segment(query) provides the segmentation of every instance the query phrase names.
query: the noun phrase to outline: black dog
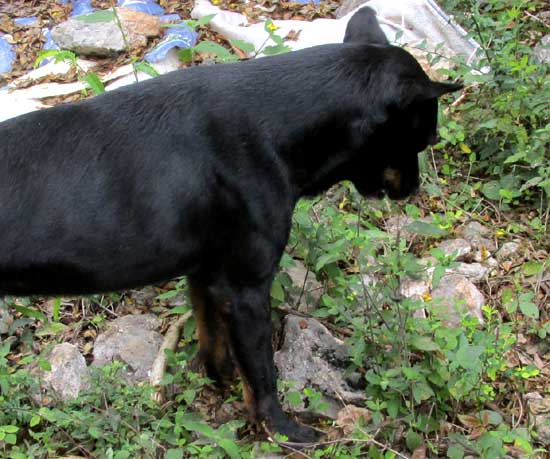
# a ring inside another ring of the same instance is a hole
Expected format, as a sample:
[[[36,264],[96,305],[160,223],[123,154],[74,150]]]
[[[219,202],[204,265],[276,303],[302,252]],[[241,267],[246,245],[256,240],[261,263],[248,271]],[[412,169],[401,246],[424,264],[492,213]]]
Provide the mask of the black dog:
[[[363,35],[353,28],[362,25],[356,21],[350,25],[348,40],[365,37],[375,44],[357,42],[320,46],[287,54],[240,63],[183,70],[85,101],[31,113],[0,123],[0,294],[80,294],[125,289],[188,274],[198,327],[199,342],[209,376],[221,380],[232,373],[234,361],[243,380],[245,401],[252,415],[295,442],[315,440],[316,432],[287,418],[278,403],[271,344],[270,287],[289,234],[293,209],[299,197],[318,194],[342,179],[352,180],[364,196],[385,192],[393,199],[411,194],[419,185],[417,153],[436,141],[437,98],[462,86],[430,81],[414,58],[402,49],[387,45],[381,31]]]

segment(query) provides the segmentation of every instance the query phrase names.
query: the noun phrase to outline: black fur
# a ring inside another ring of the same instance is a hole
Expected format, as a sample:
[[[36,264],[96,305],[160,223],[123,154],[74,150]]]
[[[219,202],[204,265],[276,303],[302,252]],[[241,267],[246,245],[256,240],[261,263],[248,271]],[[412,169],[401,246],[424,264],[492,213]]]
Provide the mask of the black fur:
[[[344,42],[353,42],[386,45],[390,45],[376,18],[376,13],[371,7],[363,7],[356,12],[348,22],[344,38]]]
[[[200,344],[210,374],[219,378],[230,375],[232,359],[243,377],[247,403],[253,415],[293,441],[315,440],[315,432],[286,418],[277,399],[276,376],[272,358],[269,298],[271,284],[289,234],[293,209],[299,197],[318,194],[342,179],[350,179],[365,196],[386,191],[394,199],[413,193],[419,184],[417,154],[436,139],[437,97],[461,86],[431,82],[411,55],[401,49],[380,43],[379,33],[374,33],[375,45],[354,42],[321,46],[277,56],[239,63],[182,70],[85,101],[31,113],[0,123],[0,294],[81,294],[125,289],[188,274],[199,325]]]

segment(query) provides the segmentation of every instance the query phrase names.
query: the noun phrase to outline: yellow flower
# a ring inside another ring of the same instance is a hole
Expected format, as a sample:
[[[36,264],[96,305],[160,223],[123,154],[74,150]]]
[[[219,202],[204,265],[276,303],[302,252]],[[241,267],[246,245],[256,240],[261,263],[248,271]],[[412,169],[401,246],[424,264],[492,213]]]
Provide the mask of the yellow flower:
[[[276,25],[272,23],[267,26],[268,30],[273,31],[279,30],[277,29],[280,28],[276,26]]]
[[[212,0],[212,4],[217,5],[220,3],[220,0]]]
[[[432,301],[432,297],[429,292],[425,292],[422,296],[422,300],[425,302],[427,302]]]
[[[500,238],[505,236],[506,233],[505,232],[503,229],[498,229],[495,234],[496,234],[496,237]]]

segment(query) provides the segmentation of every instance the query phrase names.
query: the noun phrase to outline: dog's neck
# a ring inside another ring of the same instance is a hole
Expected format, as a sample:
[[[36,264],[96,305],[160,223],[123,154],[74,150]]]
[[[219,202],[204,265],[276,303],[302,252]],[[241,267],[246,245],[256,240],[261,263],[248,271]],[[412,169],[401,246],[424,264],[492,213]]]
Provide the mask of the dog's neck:
[[[288,168],[290,179],[296,191],[297,197],[310,196],[320,194],[338,182],[349,178],[350,164],[357,155],[360,148],[356,143],[349,120],[354,118],[354,113],[333,112],[311,124],[308,119],[296,119],[296,123],[285,133],[281,133],[275,140],[277,152]]]

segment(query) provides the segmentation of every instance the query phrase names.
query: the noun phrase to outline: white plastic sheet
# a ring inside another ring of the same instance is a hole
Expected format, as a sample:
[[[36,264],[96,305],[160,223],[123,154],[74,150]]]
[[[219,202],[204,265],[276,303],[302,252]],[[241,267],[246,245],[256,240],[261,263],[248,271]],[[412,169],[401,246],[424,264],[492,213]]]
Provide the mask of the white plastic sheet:
[[[442,42],[446,56],[461,55],[471,62],[479,46],[474,40],[468,38],[466,32],[446,15],[433,0],[370,0],[360,7],[368,6],[376,11],[381,28],[392,43],[413,46],[425,41],[432,50]],[[210,23],[212,29],[229,39],[239,39],[253,44],[259,50],[268,38],[263,23],[250,24],[244,15],[234,12],[224,11],[206,0],[196,0],[195,7],[191,13],[192,17],[198,19],[210,14],[216,15]],[[280,28],[276,33],[284,38],[290,31],[299,32],[297,40],[285,42],[293,49],[300,49],[322,44],[342,42],[347,23],[357,9],[339,19],[317,19],[311,22],[291,20],[277,20],[273,23]]]

